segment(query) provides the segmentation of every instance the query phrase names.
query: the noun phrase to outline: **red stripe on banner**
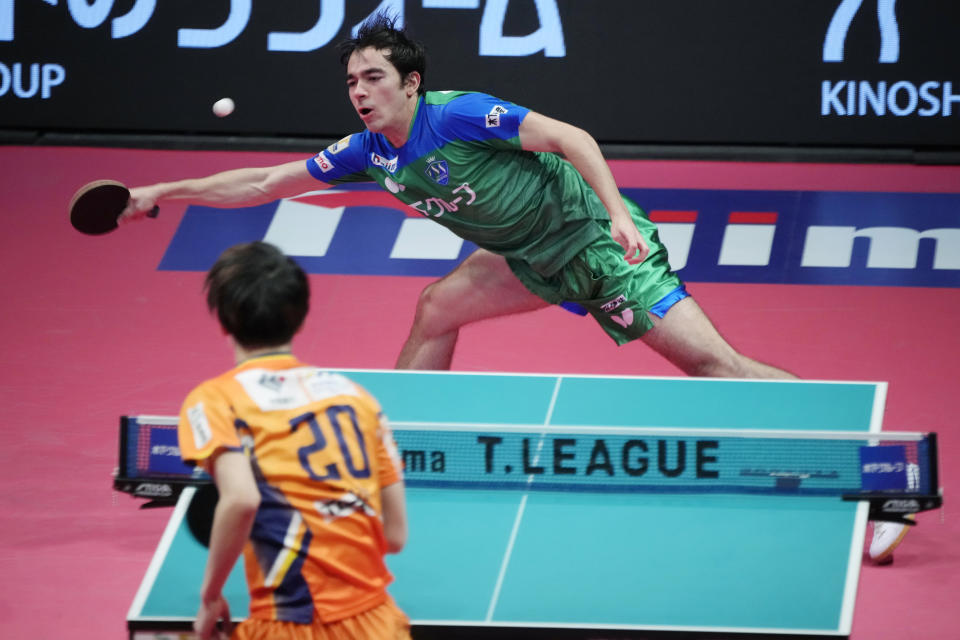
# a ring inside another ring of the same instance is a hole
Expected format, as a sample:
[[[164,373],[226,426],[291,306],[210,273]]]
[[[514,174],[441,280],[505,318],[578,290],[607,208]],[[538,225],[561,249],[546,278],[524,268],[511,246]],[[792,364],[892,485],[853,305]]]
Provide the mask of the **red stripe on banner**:
[[[321,207],[332,208],[351,206],[372,206],[389,208],[401,211],[410,217],[423,217],[419,213],[406,206],[389,193],[382,191],[350,191],[348,192],[340,192],[318,193],[292,198],[294,201]]]
[[[728,222],[736,224],[776,224],[778,217],[778,212],[730,212]]]
[[[698,211],[664,210],[652,210],[649,214],[650,220],[654,222],[686,222],[691,223],[696,221],[698,215]]]

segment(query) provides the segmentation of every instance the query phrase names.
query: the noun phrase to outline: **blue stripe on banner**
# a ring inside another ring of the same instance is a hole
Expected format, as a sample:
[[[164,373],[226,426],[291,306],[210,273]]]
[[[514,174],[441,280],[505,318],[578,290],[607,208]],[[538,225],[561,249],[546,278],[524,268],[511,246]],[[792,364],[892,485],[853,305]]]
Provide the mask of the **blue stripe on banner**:
[[[661,189],[622,189],[648,212],[660,228],[660,237],[669,250],[671,265],[686,282],[705,282],[960,287],[960,194],[910,193]],[[344,185],[336,190],[343,214],[331,219],[326,253],[318,249],[308,256],[289,251],[309,273],[420,276],[444,276],[476,248],[472,243],[426,235],[414,238],[399,255],[394,251],[405,220],[426,221],[398,202],[396,207],[369,206],[370,185]],[[280,237],[302,237],[296,217],[276,217],[278,202],[246,209],[228,210],[189,206],[159,266],[161,270],[206,271],[224,249],[236,243],[265,239],[268,230]],[[318,215],[325,210],[313,201],[299,201],[302,207],[317,206]],[[437,242],[447,242],[444,252],[437,252]]]
[[[960,194],[788,191],[725,191],[665,189],[623,189],[623,193],[638,202],[657,221],[656,211],[694,211],[697,219],[690,223],[660,224],[662,238],[670,253],[671,264],[684,280],[717,282],[956,287],[960,285]],[[773,224],[741,224],[730,214],[744,212],[777,213]]]
[[[236,244],[264,239],[278,205],[278,201],[255,207],[239,209],[222,209],[194,206],[188,208],[159,266],[159,270],[190,271],[207,271],[225,249]]]

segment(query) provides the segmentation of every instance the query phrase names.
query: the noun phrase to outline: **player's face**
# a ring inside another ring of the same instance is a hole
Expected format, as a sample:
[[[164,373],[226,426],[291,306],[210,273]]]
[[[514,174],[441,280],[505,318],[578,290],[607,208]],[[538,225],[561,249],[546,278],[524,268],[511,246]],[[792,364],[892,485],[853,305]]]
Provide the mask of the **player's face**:
[[[349,59],[347,65],[347,83],[350,100],[361,119],[369,130],[376,133],[383,133],[389,137],[392,132],[400,132],[404,137],[408,131],[416,102],[416,84],[409,81],[405,83],[397,70],[386,58],[381,51],[373,48],[354,50]]]

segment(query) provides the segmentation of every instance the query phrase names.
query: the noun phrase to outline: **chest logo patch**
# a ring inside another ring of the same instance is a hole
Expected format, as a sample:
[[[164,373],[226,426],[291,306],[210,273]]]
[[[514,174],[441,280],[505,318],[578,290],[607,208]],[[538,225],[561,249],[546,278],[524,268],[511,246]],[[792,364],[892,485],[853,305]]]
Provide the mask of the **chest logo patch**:
[[[388,159],[374,152],[372,152],[370,161],[372,165],[381,167],[390,173],[396,173],[398,166],[398,157],[395,157]]]
[[[448,184],[449,180],[449,171],[448,166],[445,160],[428,159],[428,164],[425,170],[425,174],[432,180],[438,184],[444,186]]]

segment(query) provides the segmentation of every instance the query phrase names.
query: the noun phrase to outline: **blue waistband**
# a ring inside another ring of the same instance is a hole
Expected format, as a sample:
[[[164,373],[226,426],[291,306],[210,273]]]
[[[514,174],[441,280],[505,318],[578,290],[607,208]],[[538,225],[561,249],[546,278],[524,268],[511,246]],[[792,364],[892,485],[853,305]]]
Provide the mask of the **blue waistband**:
[[[667,294],[651,307],[650,312],[662,318],[670,308],[680,300],[691,295],[686,291],[685,285],[681,285],[676,288]],[[588,310],[578,303],[567,301],[562,301],[559,306],[569,311],[578,315],[584,316],[588,315]]]

